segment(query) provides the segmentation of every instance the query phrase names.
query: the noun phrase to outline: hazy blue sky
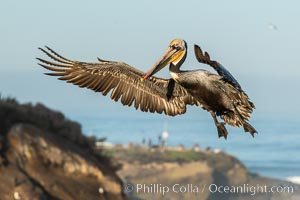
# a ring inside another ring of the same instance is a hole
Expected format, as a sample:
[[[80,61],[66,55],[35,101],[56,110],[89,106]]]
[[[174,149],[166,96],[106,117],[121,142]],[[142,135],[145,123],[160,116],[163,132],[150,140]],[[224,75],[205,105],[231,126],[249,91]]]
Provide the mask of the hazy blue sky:
[[[45,70],[41,69],[36,63],[35,57],[44,57],[36,48],[46,44],[70,59],[86,61],[96,61],[97,56],[110,60],[120,60],[146,71],[161,54],[173,38],[184,38],[190,46],[187,60],[183,67],[184,69],[209,68],[196,62],[193,53],[193,44],[196,43],[211,54],[212,58],[217,60],[230,70],[258,107],[254,115],[264,115],[279,114],[283,117],[292,116],[300,112],[299,103],[300,69],[300,24],[299,1],[262,1],[258,0],[244,1],[219,1],[215,0],[207,1],[194,0],[188,1],[167,0],[163,1],[119,1],[115,0],[107,1],[60,1],[56,0],[48,1],[29,0],[27,1],[2,1],[0,9],[0,22],[1,26],[0,39],[0,91],[3,96],[11,96],[16,97],[22,102],[42,102],[51,107],[65,112],[69,115],[93,115],[96,111],[99,115],[109,112],[117,111],[121,113],[134,112],[132,108],[124,108],[118,103],[111,102],[108,97],[58,81],[53,77],[49,77],[42,74]],[[192,114],[203,115],[208,113],[200,110],[190,109]],[[277,25],[278,30],[268,29],[269,23]],[[165,70],[157,76],[170,76]],[[136,115],[145,115],[138,111]]]

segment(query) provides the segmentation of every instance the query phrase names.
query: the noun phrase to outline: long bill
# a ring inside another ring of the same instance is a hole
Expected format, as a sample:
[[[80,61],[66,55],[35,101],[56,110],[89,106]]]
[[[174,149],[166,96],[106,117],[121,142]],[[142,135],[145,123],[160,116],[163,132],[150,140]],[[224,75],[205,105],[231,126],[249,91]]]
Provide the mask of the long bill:
[[[144,75],[141,79],[141,81],[143,81],[147,79],[149,77],[153,75],[162,69],[167,65],[172,62],[173,56],[179,51],[170,47],[169,46],[163,55]]]

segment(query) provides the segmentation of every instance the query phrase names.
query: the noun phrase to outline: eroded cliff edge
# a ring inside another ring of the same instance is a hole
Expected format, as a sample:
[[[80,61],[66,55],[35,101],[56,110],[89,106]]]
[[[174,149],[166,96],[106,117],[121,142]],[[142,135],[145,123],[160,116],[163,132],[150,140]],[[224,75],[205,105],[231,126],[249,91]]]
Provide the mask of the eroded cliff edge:
[[[122,183],[116,174],[108,159],[97,154],[93,150],[94,139],[86,137],[82,134],[80,125],[67,119],[59,112],[53,111],[40,104],[35,105],[29,104],[25,104],[21,105],[13,99],[1,99],[0,104],[0,200],[20,199],[24,200],[53,199],[116,199],[116,200],[127,199],[122,190]]]

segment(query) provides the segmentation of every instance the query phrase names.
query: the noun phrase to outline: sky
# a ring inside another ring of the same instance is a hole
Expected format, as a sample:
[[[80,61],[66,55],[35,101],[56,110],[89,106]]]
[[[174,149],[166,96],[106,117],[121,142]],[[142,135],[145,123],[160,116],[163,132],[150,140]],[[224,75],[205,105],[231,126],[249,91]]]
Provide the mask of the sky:
[[[224,1],[213,0],[209,1],[196,0],[186,1],[171,0],[159,1],[123,1],[119,0],[103,1],[94,0],[86,1],[40,1],[36,0],[20,1],[2,1],[0,9],[0,21],[1,27],[0,36],[0,91],[3,96],[15,97],[21,102],[41,102],[52,108],[62,111],[71,117],[77,115],[101,115],[118,113],[118,115],[136,112],[136,115],[146,115],[141,112],[137,112],[132,108],[125,108],[119,103],[112,102],[109,98],[85,89],[80,89],[74,86],[44,75],[45,70],[38,66],[36,57],[46,58],[37,48],[46,45],[68,58],[81,61],[96,62],[97,57],[108,60],[123,61],[135,67],[146,71],[161,55],[171,40],[175,38],[181,38],[188,42],[189,47],[188,57],[181,69],[203,69],[212,70],[207,66],[197,63],[193,53],[193,44],[197,44],[210,53],[211,57],[221,63],[233,74],[256,105],[257,109],[254,114],[258,119],[262,116],[292,117],[297,115],[300,111],[299,101],[300,71],[300,23],[299,1],[261,1],[257,0],[245,1],[232,0]],[[207,113],[194,108],[189,108],[190,115],[207,115]],[[156,76],[169,77],[167,68]],[[278,28],[273,30],[272,25]]]

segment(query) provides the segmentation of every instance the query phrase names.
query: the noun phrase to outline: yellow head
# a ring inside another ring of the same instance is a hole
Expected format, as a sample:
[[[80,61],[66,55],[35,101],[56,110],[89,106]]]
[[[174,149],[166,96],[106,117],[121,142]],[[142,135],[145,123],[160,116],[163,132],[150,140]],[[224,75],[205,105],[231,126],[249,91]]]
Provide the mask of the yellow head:
[[[142,78],[143,80],[148,78],[148,77],[153,75],[159,71],[167,65],[170,64],[180,67],[185,58],[187,50],[187,46],[185,41],[181,39],[175,39],[171,41],[167,49],[163,55],[150,69]]]
[[[186,53],[187,49],[187,45],[185,41],[181,39],[176,39],[172,40],[169,46],[169,48],[174,49],[177,51],[172,55],[169,63],[173,63],[175,65],[183,58]]]

